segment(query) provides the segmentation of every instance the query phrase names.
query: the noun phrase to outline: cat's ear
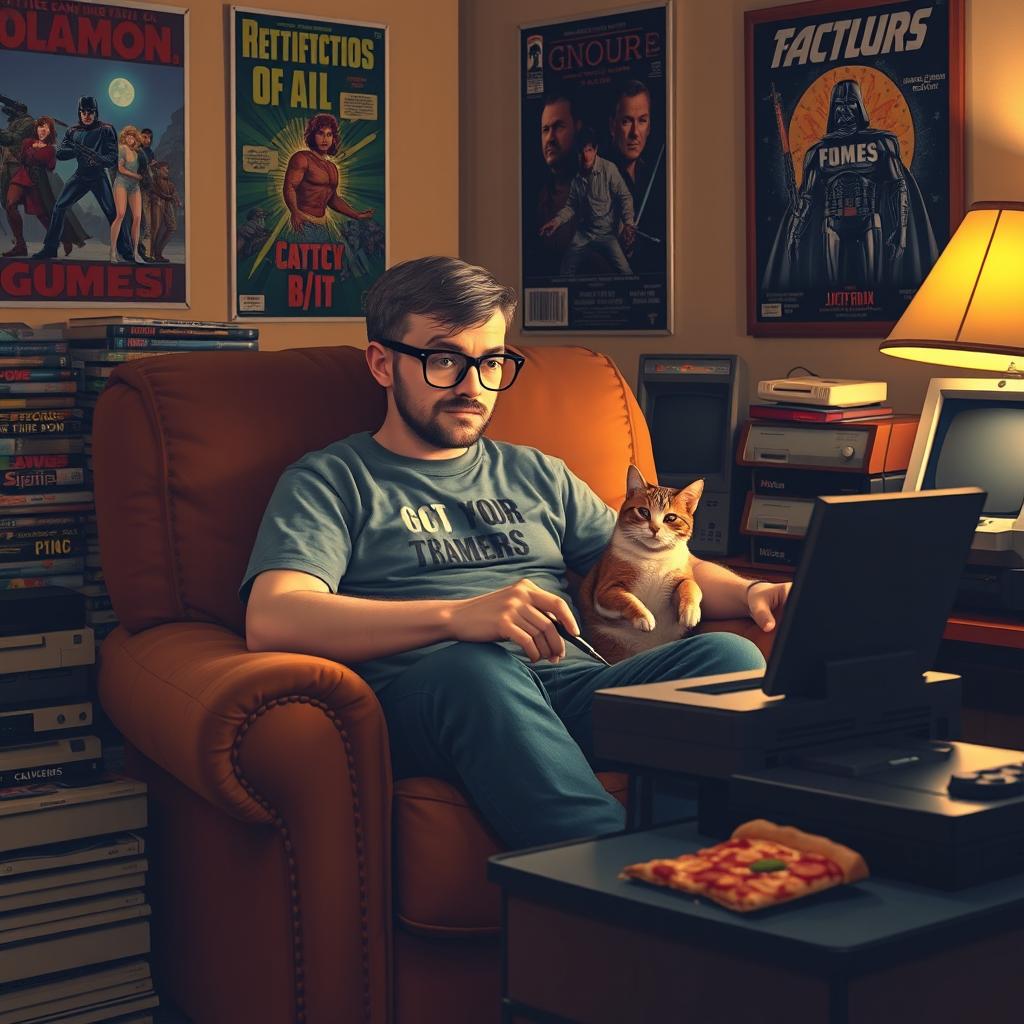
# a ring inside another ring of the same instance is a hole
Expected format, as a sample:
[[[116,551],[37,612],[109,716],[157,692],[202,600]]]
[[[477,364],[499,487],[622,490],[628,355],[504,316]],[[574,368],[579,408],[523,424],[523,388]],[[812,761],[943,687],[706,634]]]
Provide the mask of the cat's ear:
[[[639,490],[646,489],[647,484],[641,473],[635,465],[630,464],[627,474],[626,486],[627,496],[631,495]]]
[[[704,487],[704,479],[700,478],[678,491],[678,495],[683,499],[688,510],[691,514],[694,512],[701,497]]]

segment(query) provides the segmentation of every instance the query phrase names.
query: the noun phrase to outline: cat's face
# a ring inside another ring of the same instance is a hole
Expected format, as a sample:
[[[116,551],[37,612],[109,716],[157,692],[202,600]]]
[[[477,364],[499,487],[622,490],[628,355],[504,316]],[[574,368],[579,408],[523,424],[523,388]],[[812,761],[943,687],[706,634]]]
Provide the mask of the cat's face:
[[[635,466],[630,466],[627,478],[627,494],[619,512],[616,529],[631,546],[635,544],[652,552],[669,551],[687,543],[693,532],[694,513],[703,490],[704,480],[696,480],[685,488],[679,489],[648,485]]]

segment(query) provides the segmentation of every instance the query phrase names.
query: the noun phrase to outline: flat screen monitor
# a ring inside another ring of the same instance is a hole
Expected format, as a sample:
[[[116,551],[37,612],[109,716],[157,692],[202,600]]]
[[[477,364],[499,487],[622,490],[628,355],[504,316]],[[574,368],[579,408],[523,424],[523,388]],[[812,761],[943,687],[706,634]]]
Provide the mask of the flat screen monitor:
[[[932,666],[957,590],[986,493],[976,487],[903,493],[817,497],[812,513],[802,555],[768,663],[761,689],[770,695],[825,697],[828,663],[897,656],[917,676]]]
[[[982,516],[991,519],[1017,521],[1024,506],[1024,381],[1017,379],[936,378],[930,382],[904,484],[905,492],[941,488],[976,486],[988,493]]]

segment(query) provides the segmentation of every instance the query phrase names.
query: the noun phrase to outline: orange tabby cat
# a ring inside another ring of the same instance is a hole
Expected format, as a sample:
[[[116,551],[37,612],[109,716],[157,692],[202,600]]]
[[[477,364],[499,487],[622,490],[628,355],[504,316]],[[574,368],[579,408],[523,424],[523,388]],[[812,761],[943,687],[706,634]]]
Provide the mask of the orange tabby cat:
[[[583,633],[611,663],[683,636],[700,621],[701,591],[692,575],[688,540],[692,535],[695,510],[703,490],[704,480],[698,480],[680,490],[647,484],[639,470],[631,464],[627,474],[627,492],[608,547],[580,585],[579,605],[583,618]]]

